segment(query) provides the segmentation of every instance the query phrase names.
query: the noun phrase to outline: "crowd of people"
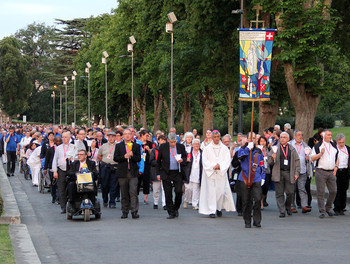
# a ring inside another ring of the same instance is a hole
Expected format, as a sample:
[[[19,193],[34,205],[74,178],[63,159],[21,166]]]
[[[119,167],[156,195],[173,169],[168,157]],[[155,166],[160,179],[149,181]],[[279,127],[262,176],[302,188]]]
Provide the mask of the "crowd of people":
[[[346,195],[349,184],[349,147],[345,145],[345,136],[339,133],[333,141],[331,131],[321,129],[306,143],[303,139],[303,133],[298,130],[292,131],[290,124],[285,124],[283,132],[278,125],[264,130],[264,135],[252,133],[246,135],[239,133],[235,142],[229,134],[222,136],[219,131],[208,129],[202,141],[196,129],[177,136],[175,128],[171,128],[168,134],[158,130],[154,135],[143,127],[138,131],[132,126],[126,127],[118,126],[113,129],[100,128],[95,122],[91,128],[50,125],[2,125],[0,137],[0,152],[4,163],[7,163],[7,177],[15,176],[16,160],[20,161],[20,171],[24,173],[26,180],[30,178],[34,187],[39,187],[41,177],[48,178],[52,202],[60,205],[62,213],[66,213],[68,203],[75,203],[77,198],[75,182],[67,179],[76,172],[87,170],[93,174],[95,191],[91,200],[95,201],[98,188],[101,188],[103,207],[116,208],[117,203],[121,203],[122,219],[127,219],[130,212],[133,219],[139,218],[139,194],[142,188],[144,204],[149,204],[149,196],[152,189],[154,209],[162,208],[168,212],[167,220],[178,218],[181,203],[184,209],[190,207],[211,218],[222,217],[222,210],[235,212],[244,218],[245,228],[256,227],[261,227],[261,211],[269,205],[267,201],[268,191],[274,189],[280,219],[300,211],[305,214],[312,210],[311,179],[315,175],[319,217],[343,215],[346,210]],[[329,193],[326,203],[324,197],[326,185]],[[234,202],[232,192],[236,192],[236,202]]]

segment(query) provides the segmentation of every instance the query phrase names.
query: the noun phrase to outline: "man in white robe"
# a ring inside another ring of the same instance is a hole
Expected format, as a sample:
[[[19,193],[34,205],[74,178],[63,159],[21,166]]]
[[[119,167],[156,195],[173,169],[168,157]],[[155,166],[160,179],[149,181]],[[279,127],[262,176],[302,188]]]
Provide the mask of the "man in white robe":
[[[199,209],[199,213],[208,215],[212,218],[215,218],[215,212],[218,217],[222,217],[222,209],[229,211],[236,211],[227,175],[227,171],[231,163],[231,157],[229,149],[220,141],[220,135],[219,131],[215,130],[212,133],[212,141],[204,150],[202,155],[203,169],[200,196]]]
[[[40,159],[41,147],[35,141],[34,143],[38,145],[37,146],[34,150],[29,157],[28,161],[27,159],[27,164],[28,164],[31,170],[32,176],[32,185],[39,188],[37,189],[40,190],[39,182],[40,180],[41,161]]]

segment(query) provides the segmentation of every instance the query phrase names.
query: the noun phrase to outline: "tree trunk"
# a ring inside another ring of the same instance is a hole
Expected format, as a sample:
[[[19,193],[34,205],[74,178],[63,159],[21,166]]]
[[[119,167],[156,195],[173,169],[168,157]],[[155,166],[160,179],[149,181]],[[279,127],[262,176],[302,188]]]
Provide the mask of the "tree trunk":
[[[234,133],[233,120],[234,119],[233,114],[234,105],[235,93],[234,89],[230,89],[232,88],[228,86],[227,89],[227,108],[228,126],[228,135],[229,133],[232,137]]]
[[[270,103],[263,102],[259,102],[259,134],[264,136],[263,131],[266,128],[272,127],[275,125],[277,113],[278,111],[278,100],[275,100]]]
[[[148,88],[145,84],[143,87],[143,96],[141,102],[141,114],[140,114],[142,122],[142,126],[147,129],[147,121],[146,117],[147,119],[146,110],[146,102],[147,90]]]
[[[191,110],[190,99],[189,92],[185,92],[184,97],[185,100],[184,105],[184,132],[192,131],[191,126]]]
[[[168,103],[167,100],[162,101],[164,102],[164,107],[166,111],[167,115],[167,123],[168,131],[171,127],[171,119],[170,121],[171,117],[171,111],[169,105],[168,107]]]
[[[160,115],[162,108],[163,102],[163,98],[162,94],[158,94],[160,95],[154,95],[154,124],[153,133],[155,136],[156,131],[160,129],[159,122],[160,124]]]
[[[206,85],[205,88],[205,93],[203,96],[200,92],[199,97],[201,106],[203,110],[204,115],[203,122],[203,134],[205,134],[208,129],[213,129],[213,114],[214,102],[213,91],[210,87]]]
[[[94,115],[94,123],[97,123],[99,126],[100,119],[99,115]]]
[[[314,121],[317,111],[318,106],[320,102],[321,96],[319,95],[316,96],[310,93],[306,92],[305,85],[296,83],[293,74],[293,65],[290,63],[284,63],[283,65],[289,94],[294,106],[296,114],[295,129],[302,130],[305,139],[311,137],[313,133]]]

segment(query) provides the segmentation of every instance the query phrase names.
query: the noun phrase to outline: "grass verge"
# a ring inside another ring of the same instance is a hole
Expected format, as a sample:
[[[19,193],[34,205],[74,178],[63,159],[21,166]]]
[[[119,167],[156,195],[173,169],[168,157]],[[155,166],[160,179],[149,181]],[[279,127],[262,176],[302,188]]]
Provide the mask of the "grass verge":
[[[11,240],[9,234],[9,225],[7,224],[1,224],[0,227],[0,263],[5,264],[10,264],[15,263],[14,253],[13,250]]]

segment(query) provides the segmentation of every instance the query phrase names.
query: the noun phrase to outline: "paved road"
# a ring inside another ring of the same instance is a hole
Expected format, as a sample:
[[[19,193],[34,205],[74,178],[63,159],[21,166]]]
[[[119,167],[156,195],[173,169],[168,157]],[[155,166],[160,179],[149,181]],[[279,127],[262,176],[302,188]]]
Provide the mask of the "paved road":
[[[103,208],[101,219],[84,222],[81,218],[71,221],[65,220],[65,215],[61,215],[59,206],[51,204],[51,198],[49,193],[41,194],[31,185],[30,181],[26,181],[21,174],[17,173],[15,177],[10,177],[10,182],[15,194],[22,216],[22,222],[27,226],[40,259],[44,263],[183,263],[267,263],[271,264],[290,263],[349,263],[350,215],[330,218],[319,219],[316,210],[307,215],[299,213],[279,220],[273,192],[269,193],[268,201],[271,205],[263,211],[262,229],[253,228],[245,230],[243,220],[234,213],[224,213],[222,218],[210,219],[191,209],[180,209],[180,218],[172,220],[166,220],[166,210],[154,210],[151,205],[144,205],[140,194],[140,219],[136,220],[129,218],[124,220],[120,219],[120,203],[116,209]],[[318,206],[313,202],[313,209]]]

